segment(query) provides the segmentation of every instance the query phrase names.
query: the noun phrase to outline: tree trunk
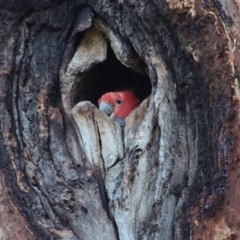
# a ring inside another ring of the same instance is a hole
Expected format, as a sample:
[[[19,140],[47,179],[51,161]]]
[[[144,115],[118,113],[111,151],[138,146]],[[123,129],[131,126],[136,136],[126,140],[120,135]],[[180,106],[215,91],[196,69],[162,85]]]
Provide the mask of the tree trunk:
[[[176,1],[172,0],[112,1],[83,0],[69,1],[13,1],[0,1],[0,100],[0,148],[1,152],[0,185],[0,239],[79,239],[130,240],[134,239],[215,240],[240,239],[240,210],[238,184],[240,173],[239,167],[240,153],[238,132],[239,120],[240,22],[239,3],[235,0]],[[123,133],[120,126],[97,108],[97,101],[105,92],[134,88],[142,104],[131,113]]]

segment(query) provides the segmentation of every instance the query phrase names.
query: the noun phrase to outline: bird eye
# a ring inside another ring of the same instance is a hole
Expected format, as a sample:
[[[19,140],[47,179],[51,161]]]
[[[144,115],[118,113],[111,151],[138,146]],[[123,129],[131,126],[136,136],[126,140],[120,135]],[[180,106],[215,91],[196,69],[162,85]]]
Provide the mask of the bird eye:
[[[121,104],[121,100],[117,99],[116,102],[116,104]]]

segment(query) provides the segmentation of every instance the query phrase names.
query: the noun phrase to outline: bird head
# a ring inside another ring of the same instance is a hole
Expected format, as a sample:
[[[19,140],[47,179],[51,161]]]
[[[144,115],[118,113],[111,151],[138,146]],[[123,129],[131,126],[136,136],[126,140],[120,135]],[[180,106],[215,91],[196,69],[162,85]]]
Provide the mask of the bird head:
[[[109,92],[105,94],[98,100],[99,108],[99,109],[103,111],[108,115],[114,120],[118,122],[119,122],[120,125],[125,125],[125,119],[139,104],[139,100],[134,96],[133,92],[129,90],[129,91]]]

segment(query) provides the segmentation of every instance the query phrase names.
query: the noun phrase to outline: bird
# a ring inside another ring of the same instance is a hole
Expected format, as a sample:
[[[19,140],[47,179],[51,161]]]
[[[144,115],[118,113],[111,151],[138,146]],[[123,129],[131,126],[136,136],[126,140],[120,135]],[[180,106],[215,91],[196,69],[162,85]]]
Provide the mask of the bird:
[[[110,118],[119,123],[122,129],[124,129],[125,125],[125,119],[134,109],[138,107],[140,103],[139,99],[135,97],[133,91],[129,90],[124,90],[126,91],[108,92],[101,96],[101,97],[98,101],[99,109],[107,114]]]

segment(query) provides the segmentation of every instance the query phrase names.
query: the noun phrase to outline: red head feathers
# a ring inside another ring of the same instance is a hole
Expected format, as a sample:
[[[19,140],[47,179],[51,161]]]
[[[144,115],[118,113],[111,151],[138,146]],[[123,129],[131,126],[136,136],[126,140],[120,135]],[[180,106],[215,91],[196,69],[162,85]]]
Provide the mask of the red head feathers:
[[[139,101],[134,95],[131,91],[120,91],[118,92],[109,92],[105,94],[98,100],[99,108],[99,109],[103,111],[107,114],[112,118],[120,123],[120,125],[123,125],[123,121],[125,126],[125,122],[124,119],[139,105]]]

